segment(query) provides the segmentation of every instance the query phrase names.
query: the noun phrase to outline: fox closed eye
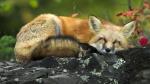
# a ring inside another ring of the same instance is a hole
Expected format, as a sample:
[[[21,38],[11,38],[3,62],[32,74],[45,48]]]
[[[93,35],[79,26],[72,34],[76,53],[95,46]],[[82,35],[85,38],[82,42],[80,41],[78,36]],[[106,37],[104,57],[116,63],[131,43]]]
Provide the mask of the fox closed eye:
[[[97,42],[102,43],[106,43],[108,41],[103,37],[99,37],[101,38],[98,38]]]
[[[121,42],[122,41],[115,40],[113,43],[114,47],[118,47],[122,45]]]
[[[113,44],[117,44],[121,45],[121,42],[117,40],[116,39],[113,43]]]

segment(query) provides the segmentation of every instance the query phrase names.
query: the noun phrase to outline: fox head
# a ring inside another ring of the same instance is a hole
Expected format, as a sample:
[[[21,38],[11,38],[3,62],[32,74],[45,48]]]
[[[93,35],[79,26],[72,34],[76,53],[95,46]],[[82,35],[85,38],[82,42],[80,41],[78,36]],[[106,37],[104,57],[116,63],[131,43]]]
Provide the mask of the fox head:
[[[90,45],[96,48],[99,52],[106,53],[110,53],[112,54],[116,52],[117,51],[122,50],[128,48],[128,41],[127,41],[129,37],[130,37],[132,33],[135,29],[135,21],[133,21],[127,24],[122,27],[118,26],[108,23],[103,23],[98,19],[94,16],[90,16],[89,18],[89,22],[90,30],[95,34],[89,42]]]

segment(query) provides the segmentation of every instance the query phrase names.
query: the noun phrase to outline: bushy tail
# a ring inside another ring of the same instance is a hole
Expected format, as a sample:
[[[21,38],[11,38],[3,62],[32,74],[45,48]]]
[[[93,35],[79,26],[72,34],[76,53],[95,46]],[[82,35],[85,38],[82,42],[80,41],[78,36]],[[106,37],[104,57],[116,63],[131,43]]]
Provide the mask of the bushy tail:
[[[43,57],[43,58],[47,56],[62,57],[74,57],[78,56],[78,55],[80,51],[80,43],[75,39],[71,37],[67,36],[52,36],[48,38],[44,41],[42,41],[40,45],[36,48],[35,49],[34,51],[33,49],[32,58],[33,59],[37,59]]]

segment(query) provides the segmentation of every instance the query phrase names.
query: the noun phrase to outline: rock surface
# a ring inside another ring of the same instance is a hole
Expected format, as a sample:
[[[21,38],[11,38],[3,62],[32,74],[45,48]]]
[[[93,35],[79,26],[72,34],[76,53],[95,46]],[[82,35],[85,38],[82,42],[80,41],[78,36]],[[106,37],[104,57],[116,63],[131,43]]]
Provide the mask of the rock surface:
[[[149,84],[150,82],[150,48],[148,47],[146,48],[135,48],[119,52],[115,55],[104,54],[100,55],[96,53],[88,53],[86,57],[76,58],[56,58],[50,57],[42,59],[43,60],[34,61],[24,64],[18,64],[20,63],[6,61],[0,62],[0,84]]]

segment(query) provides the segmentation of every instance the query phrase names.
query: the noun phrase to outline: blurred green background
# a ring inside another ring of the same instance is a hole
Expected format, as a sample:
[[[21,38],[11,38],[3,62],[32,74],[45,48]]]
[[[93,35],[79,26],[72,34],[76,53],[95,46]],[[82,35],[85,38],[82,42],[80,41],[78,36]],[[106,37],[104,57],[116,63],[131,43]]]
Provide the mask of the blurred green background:
[[[88,18],[88,16],[93,15],[97,16],[97,17],[113,23],[118,25],[122,25],[126,23],[129,20],[125,20],[127,19],[116,16],[116,14],[129,10],[128,9],[128,0],[0,0],[0,60],[3,59],[8,59],[13,58],[14,54],[13,52],[13,48],[15,44],[15,37],[17,33],[23,25],[24,25],[40,14],[45,13],[52,13],[57,15],[66,16],[70,16],[75,13],[79,13],[79,16],[76,17],[84,18]],[[142,6],[143,2],[143,0],[131,0],[132,7],[137,8]],[[150,29],[150,25],[144,24],[144,27],[147,34],[149,33]]]

